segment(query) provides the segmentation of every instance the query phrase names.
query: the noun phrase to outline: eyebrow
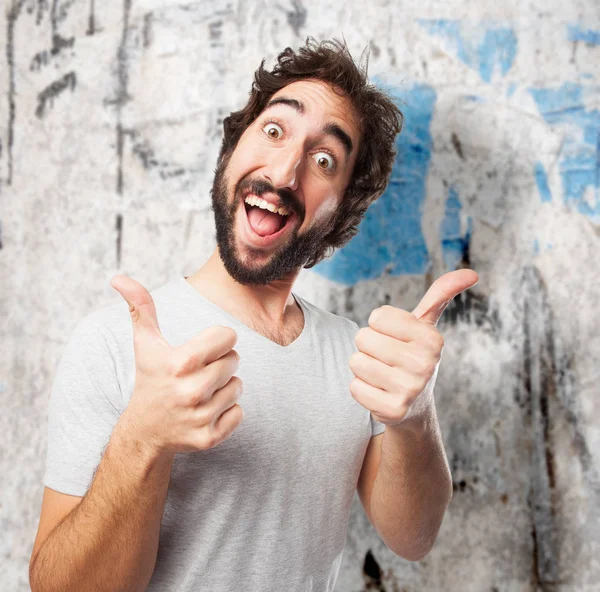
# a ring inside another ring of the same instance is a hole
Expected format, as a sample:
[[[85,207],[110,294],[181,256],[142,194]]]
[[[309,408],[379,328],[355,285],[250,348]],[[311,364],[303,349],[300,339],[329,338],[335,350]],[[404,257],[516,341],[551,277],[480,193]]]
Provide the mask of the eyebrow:
[[[322,130],[323,133],[334,137],[344,146],[347,158],[349,157],[353,149],[353,143],[348,133],[343,130],[340,126],[334,123],[327,123]],[[297,100],[284,97],[280,97],[270,101],[263,110],[264,111],[276,105],[281,104],[286,105],[291,107],[300,114],[305,114],[305,108],[303,103]]]

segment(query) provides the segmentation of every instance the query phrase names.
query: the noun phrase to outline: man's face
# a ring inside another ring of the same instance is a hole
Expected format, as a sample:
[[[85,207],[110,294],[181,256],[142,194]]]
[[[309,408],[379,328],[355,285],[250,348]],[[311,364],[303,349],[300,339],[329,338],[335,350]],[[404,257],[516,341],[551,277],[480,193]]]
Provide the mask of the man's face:
[[[264,285],[296,273],[320,246],[351,177],[358,149],[360,134],[352,105],[348,99],[335,93],[328,85],[315,79],[291,83],[273,95],[264,110],[243,134],[231,156],[223,159],[216,172],[212,192],[212,203],[215,214],[217,241],[221,258],[229,274],[239,283]],[[247,198],[254,200],[261,198],[275,205],[286,208],[290,215],[285,217],[245,202]]]

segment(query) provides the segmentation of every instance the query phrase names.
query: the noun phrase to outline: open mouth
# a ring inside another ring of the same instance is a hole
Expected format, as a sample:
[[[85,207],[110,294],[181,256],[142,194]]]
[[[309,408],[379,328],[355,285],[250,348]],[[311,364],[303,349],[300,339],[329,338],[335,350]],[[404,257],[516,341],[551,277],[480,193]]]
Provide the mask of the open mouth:
[[[247,233],[253,242],[261,246],[266,246],[282,237],[294,225],[297,215],[293,212],[285,215],[262,208],[257,205],[250,205],[242,198],[245,215],[244,225]]]

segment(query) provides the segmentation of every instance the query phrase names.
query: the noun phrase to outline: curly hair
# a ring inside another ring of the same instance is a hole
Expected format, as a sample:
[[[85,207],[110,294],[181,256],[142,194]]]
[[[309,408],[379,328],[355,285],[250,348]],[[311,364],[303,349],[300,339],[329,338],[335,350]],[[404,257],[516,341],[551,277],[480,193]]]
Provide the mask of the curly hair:
[[[349,98],[359,118],[358,125],[361,135],[359,150],[351,177],[343,197],[342,203],[331,220],[321,248],[303,266],[308,269],[348,242],[358,231],[358,226],[370,204],[380,197],[387,186],[396,154],[395,137],[402,130],[404,119],[403,114],[387,94],[368,82],[366,67],[358,65],[354,62],[345,43],[336,40],[317,42],[309,36],[304,45],[296,53],[289,47],[279,54],[276,64],[272,71],[265,70],[263,60],[255,73],[249,100],[244,108],[229,115],[223,120],[224,134],[218,162],[231,155],[244,131],[255,121],[274,94],[292,82],[309,79],[316,79],[330,84],[334,90]]]

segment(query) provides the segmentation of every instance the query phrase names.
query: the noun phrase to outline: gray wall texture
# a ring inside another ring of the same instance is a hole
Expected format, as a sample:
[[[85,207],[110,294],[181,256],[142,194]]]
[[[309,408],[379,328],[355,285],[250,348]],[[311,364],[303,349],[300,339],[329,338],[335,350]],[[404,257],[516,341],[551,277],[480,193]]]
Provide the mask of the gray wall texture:
[[[27,568],[39,517],[46,446],[47,404],[57,362],[76,323],[87,313],[121,298],[108,284],[113,275],[125,272],[152,290],[176,273],[192,274],[216,246],[209,192],[225,115],[245,103],[253,72],[264,57],[270,67],[281,49],[300,46],[308,35],[321,39],[344,36],[356,59],[368,45],[370,78],[396,96],[406,118],[390,187],[369,210],[352,242],[316,267],[302,272],[294,289],[317,305],[365,324],[372,309],[386,302],[411,311],[437,276],[465,265],[479,272],[480,282],[448,306],[438,326],[447,341],[435,391],[439,417],[456,489],[433,551],[421,562],[407,562],[389,551],[368,522],[356,495],[337,590],[444,590],[461,591],[600,590],[600,390],[598,386],[600,263],[600,10],[597,0],[511,2],[422,0],[418,2],[292,0],[248,2],[145,0],[106,3],[68,0],[5,0],[0,16],[0,280],[1,284],[0,445],[0,590],[28,590]]]

